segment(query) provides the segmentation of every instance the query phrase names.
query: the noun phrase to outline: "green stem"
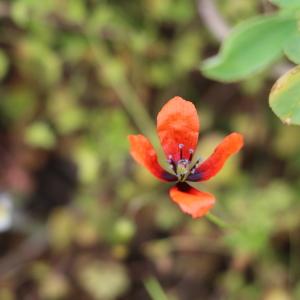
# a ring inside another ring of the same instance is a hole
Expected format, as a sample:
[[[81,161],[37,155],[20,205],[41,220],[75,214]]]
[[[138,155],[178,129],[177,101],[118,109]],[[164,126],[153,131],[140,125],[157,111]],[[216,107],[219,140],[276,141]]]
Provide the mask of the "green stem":
[[[211,222],[223,229],[238,229],[235,225],[231,224],[228,223],[224,221],[217,216],[211,213],[207,213],[206,216],[207,219]]]
[[[124,67],[121,61],[118,61],[118,57],[112,57],[112,56],[103,44],[96,46],[96,40],[94,43],[88,35],[84,35],[90,47],[93,52],[95,59],[97,63],[101,69],[102,74],[117,95],[120,101],[140,131],[146,135],[157,145],[157,138],[155,134],[155,128],[152,120],[150,116],[139,99],[136,93],[126,77]]]
[[[152,277],[150,277],[144,281],[144,285],[146,289],[152,300],[168,300],[167,296],[166,295],[161,286],[156,278]]]

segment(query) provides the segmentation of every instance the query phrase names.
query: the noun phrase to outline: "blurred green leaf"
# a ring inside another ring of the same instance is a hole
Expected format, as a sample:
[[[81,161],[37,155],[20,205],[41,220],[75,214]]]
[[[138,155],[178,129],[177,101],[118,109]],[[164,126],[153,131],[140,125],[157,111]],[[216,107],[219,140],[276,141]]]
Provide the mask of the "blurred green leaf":
[[[299,133],[299,128],[295,126],[280,126],[276,134],[273,139],[272,144],[272,148],[278,157],[285,159],[291,159],[291,162],[294,166],[294,159],[298,157],[299,157],[300,149],[300,140],[298,139]]]
[[[300,1],[298,0],[269,0],[269,1],[282,8],[300,8]]]
[[[76,92],[72,89],[68,87],[60,87],[52,92],[47,102],[47,111],[53,121],[54,124],[59,133],[66,135],[71,133],[74,131],[84,128],[88,121],[85,109],[77,103],[77,97]]]
[[[81,143],[75,150],[73,154],[79,169],[79,177],[82,183],[90,183],[96,180],[99,170],[100,165],[99,154],[96,149],[87,143]]]
[[[89,215],[87,218],[81,221],[80,222],[75,234],[76,243],[84,247],[90,247],[96,245],[99,240],[100,237],[96,224],[94,224],[93,220],[89,218]]]
[[[228,272],[224,275],[220,284],[219,285],[225,289],[227,293],[227,295],[230,295],[230,300],[236,300],[245,299],[249,300],[254,299],[259,299],[260,296],[262,292],[262,290],[254,284],[249,284],[243,275],[242,277],[239,269],[235,270],[233,269]]]
[[[289,71],[276,81],[273,87],[269,96],[269,103],[271,108],[276,115],[286,124],[291,124],[300,125],[300,66],[297,66]]]
[[[130,241],[133,237],[136,231],[136,227],[135,225],[130,219],[126,218],[123,217],[123,218],[118,219],[115,223],[111,233],[111,239],[116,243],[126,243]]]
[[[296,299],[300,298],[300,283],[299,281],[296,285],[296,286],[293,293],[294,299]]]
[[[67,297],[69,290],[70,292],[70,287],[67,280],[65,276],[57,272],[52,271],[54,272],[50,272],[41,280],[39,287],[39,293],[42,299],[48,300],[52,300],[63,299]]]
[[[221,14],[225,17],[227,22],[230,24],[236,24],[257,15],[257,9],[260,4],[261,0],[245,1],[228,0],[225,0],[221,1],[216,1],[216,4]]]
[[[110,109],[103,113],[97,113],[98,122],[95,116],[94,120],[95,124],[93,125],[95,129],[96,136],[95,137],[98,149],[100,160],[104,160],[109,163],[112,171],[117,169],[124,164],[126,158],[128,154],[128,147],[127,136],[130,131],[129,127],[128,120],[122,111],[114,109]],[[100,134],[100,127],[102,131]]]
[[[189,21],[195,13],[195,4],[191,1],[172,0],[174,1],[169,1],[169,7],[164,18],[165,20],[169,20],[175,22],[181,23],[185,23]],[[172,13],[169,12],[172,11]]]
[[[5,76],[8,70],[9,65],[9,61],[7,56],[4,51],[0,50],[0,81]]]
[[[170,201],[164,201],[167,199],[162,199],[162,201],[158,201],[158,208],[157,208],[155,217],[156,225],[163,230],[170,230],[179,225],[181,220],[182,220],[182,214],[180,210]]]
[[[23,118],[26,119],[31,117],[36,108],[36,100],[37,102],[36,96],[33,90],[26,86],[22,86],[12,89],[8,89],[2,96],[0,103],[0,108],[3,113],[10,119],[16,121]]]
[[[56,124],[58,131],[62,134],[68,134],[76,130],[83,128],[86,123],[87,117],[85,114],[84,110],[79,108],[80,107],[71,107],[70,109],[66,110],[64,114],[61,114],[57,115],[56,120]]]
[[[300,35],[298,34],[296,35],[288,41],[284,47],[284,52],[287,57],[293,62],[297,64],[300,64]]]
[[[145,3],[147,9],[147,13],[152,18],[159,21],[172,22],[183,24],[189,21],[195,14],[195,9],[193,1],[171,0],[166,0],[162,1],[158,0],[146,0]]]
[[[79,264],[77,270],[77,277],[81,286],[95,299],[104,300],[102,299],[111,300],[115,299],[123,294],[127,290],[129,286],[129,282],[127,273],[125,268],[121,265],[117,263],[112,262],[96,260],[90,262],[87,264]]]
[[[168,298],[164,291],[159,283],[156,278],[152,277],[149,278],[144,281],[144,284],[152,300],[168,300]]]
[[[13,291],[8,287],[3,286],[5,287],[0,287],[0,299],[5,300],[15,300],[15,296]]]
[[[160,87],[164,87],[168,85],[174,78],[174,72],[172,72],[171,66],[169,62],[165,60],[154,62],[149,66],[148,72],[148,76],[150,80],[150,82],[156,86]]]
[[[170,0],[161,1],[159,0],[147,0],[146,2],[145,0],[145,5],[151,17],[159,20],[164,18],[169,15],[170,5],[171,5]]]
[[[38,39],[28,38],[20,41],[20,52],[21,54],[18,62],[21,69],[27,76],[31,75],[32,79],[41,85],[47,86],[55,84],[61,77],[61,67],[62,69],[61,61],[58,55],[50,48],[45,44]]]
[[[208,77],[222,81],[233,81],[242,79],[261,70],[277,59],[282,55],[282,47],[289,38],[294,35],[297,30],[297,22],[295,18],[291,16],[271,15],[273,16],[261,16],[242,22],[236,27],[225,41],[221,48],[220,53],[216,56],[207,60],[202,64],[201,68],[204,74]]]
[[[42,18],[47,14],[53,9],[55,5],[55,1],[49,0],[40,1],[32,0],[17,0],[19,1],[14,1],[12,4],[11,10],[11,14],[14,21],[20,26],[26,26],[29,22],[34,20],[35,19],[39,20],[40,24],[42,22]]]
[[[111,6],[104,3],[99,4],[92,12],[87,21],[86,29],[88,33],[93,35],[97,35],[101,32],[110,32],[109,37],[118,41],[120,39],[126,39],[130,31],[129,19],[122,16],[122,10],[115,9]]]
[[[274,181],[264,188],[253,189],[247,193],[247,190],[235,191],[230,196],[229,194],[226,204],[230,205],[230,209],[234,217],[237,230],[232,230],[225,238],[226,243],[241,253],[257,253],[264,250],[268,251],[268,245],[270,236],[274,228],[279,228],[279,225],[285,220],[284,215],[288,210],[295,196],[290,186],[283,181]]]
[[[277,287],[273,287],[273,288],[269,290],[266,294],[264,298],[266,300],[291,300],[290,293],[283,288]],[[293,299],[298,299],[296,298],[295,298]]]
[[[175,70],[181,74],[192,68],[196,65],[200,58],[200,53],[201,39],[199,39],[199,32],[194,31],[187,33],[185,32],[182,36],[177,38],[175,43],[171,52],[173,57]]]
[[[77,222],[74,215],[73,216],[72,212],[65,208],[61,208],[54,211],[49,219],[47,226],[48,233],[50,238],[50,243],[53,248],[58,251],[66,250],[70,245],[76,233],[74,230],[74,225],[75,227]]]
[[[32,146],[46,149],[50,149],[54,147],[56,143],[56,138],[53,132],[49,126],[49,125],[43,122],[35,122],[26,128],[25,135],[24,137],[26,142],[27,143]]]
[[[86,6],[84,1],[82,0],[74,0],[70,1],[67,1],[63,3],[66,4],[66,7],[64,7],[65,11],[64,12],[64,17],[73,22],[75,22],[80,23],[84,21],[86,17]]]
[[[17,1],[12,4],[11,11],[12,18],[17,25],[22,26],[26,24],[30,17],[29,16],[28,11],[28,7],[24,1]]]
[[[84,38],[84,37],[73,34],[64,34],[66,35],[61,35],[61,41],[60,39],[61,46],[61,50],[63,58],[68,62],[75,63],[81,60],[82,59],[87,50],[88,44],[87,46],[87,42]]]

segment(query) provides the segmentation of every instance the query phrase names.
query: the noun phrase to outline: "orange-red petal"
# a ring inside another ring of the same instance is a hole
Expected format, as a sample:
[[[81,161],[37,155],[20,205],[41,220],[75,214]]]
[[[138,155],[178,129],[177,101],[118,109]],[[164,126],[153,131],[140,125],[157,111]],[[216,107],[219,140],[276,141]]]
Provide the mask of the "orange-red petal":
[[[198,218],[204,216],[213,206],[215,202],[215,197],[211,194],[206,192],[200,191],[192,187],[186,183],[179,183],[170,189],[170,196],[173,201],[178,204],[181,210],[185,213],[190,214],[194,218]]]
[[[171,154],[174,161],[176,161],[180,159],[179,143],[184,145],[183,152],[183,158],[188,159],[190,155],[189,149],[194,150],[197,145],[200,126],[199,124],[199,120],[196,109],[192,102],[185,100],[177,96],[167,102],[160,111],[157,117],[157,130],[162,147],[168,159]]]
[[[140,164],[146,168],[155,176],[159,179],[163,181],[176,181],[177,177],[174,175],[169,173],[162,168],[158,162],[157,156],[155,151],[152,145],[148,139],[142,135],[129,135],[128,137],[131,147],[130,152],[133,158]]]
[[[227,159],[232,155],[238,152],[242,147],[244,143],[242,134],[237,133],[232,133],[223,139],[223,140],[217,147],[214,151],[212,155],[201,164],[196,170],[195,174],[189,176],[188,180],[193,181],[198,181],[207,180],[217,174],[223,166]]]

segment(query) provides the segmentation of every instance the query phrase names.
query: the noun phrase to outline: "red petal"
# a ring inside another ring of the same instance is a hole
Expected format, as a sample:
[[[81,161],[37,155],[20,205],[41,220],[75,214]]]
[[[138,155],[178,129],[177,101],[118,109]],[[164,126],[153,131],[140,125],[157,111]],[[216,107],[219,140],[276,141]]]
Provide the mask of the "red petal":
[[[223,140],[217,147],[211,156],[202,163],[196,170],[195,174],[190,175],[188,179],[192,181],[199,181],[206,180],[216,175],[223,166],[226,160],[232,155],[238,152],[242,147],[244,143],[242,134],[236,133],[232,133],[223,139]]]
[[[130,153],[135,160],[140,164],[146,168],[155,176],[159,179],[163,181],[176,181],[177,177],[171,174],[166,171],[160,166],[158,162],[156,153],[153,147],[147,138],[142,135],[129,135],[128,138],[131,145]]]
[[[190,154],[189,149],[195,150],[198,139],[200,125],[196,109],[192,102],[183,99],[177,96],[168,101],[162,108],[157,117],[157,129],[161,144],[168,159],[170,154],[175,161],[180,160],[179,144],[184,144],[183,153],[183,158],[189,159]]]
[[[193,218],[203,217],[213,206],[215,202],[215,198],[212,194],[197,190],[186,183],[179,183],[170,189],[170,196],[174,202],[178,204],[182,211],[188,214],[192,215]]]

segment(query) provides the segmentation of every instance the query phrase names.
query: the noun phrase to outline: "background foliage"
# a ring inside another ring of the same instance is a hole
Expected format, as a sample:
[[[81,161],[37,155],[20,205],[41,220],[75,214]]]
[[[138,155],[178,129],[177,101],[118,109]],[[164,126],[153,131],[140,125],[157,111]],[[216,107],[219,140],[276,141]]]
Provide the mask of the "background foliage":
[[[236,84],[223,84],[205,78],[199,70],[199,62],[218,52],[219,44],[202,14],[207,8],[204,1],[168,0],[118,1],[90,0],[54,1],[18,0],[0,2],[0,210],[0,299],[131,299],[247,299],[282,300],[300,298],[299,174],[300,162],[300,143],[298,127],[283,125],[268,108],[268,93],[278,73],[274,67],[278,54],[262,44],[271,65],[267,69]],[[128,153],[127,133],[144,132],[157,144],[154,128],[156,114],[162,105],[175,94],[193,100],[200,114],[201,121],[200,154],[206,158],[223,136],[232,131],[238,131],[245,135],[246,145],[243,151],[231,160],[217,177],[199,188],[216,193],[218,201],[213,212],[233,227],[220,229],[207,219],[193,220],[180,212],[167,195],[168,186],[163,185],[132,161]],[[217,9],[230,26],[235,26],[247,19],[266,12],[277,13],[278,8],[268,1],[216,1]],[[267,29],[273,31],[274,17],[265,20]],[[291,22],[280,21],[283,37]],[[242,64],[235,69],[242,73]],[[286,1],[271,1],[280,4]]]

